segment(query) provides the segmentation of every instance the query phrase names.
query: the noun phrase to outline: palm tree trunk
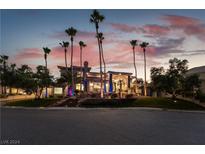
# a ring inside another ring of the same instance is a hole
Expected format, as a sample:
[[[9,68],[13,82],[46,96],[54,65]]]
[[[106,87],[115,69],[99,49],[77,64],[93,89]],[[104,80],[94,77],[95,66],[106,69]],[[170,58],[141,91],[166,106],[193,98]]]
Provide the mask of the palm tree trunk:
[[[104,57],[103,50],[102,41],[100,44],[102,54],[102,58],[104,67],[104,86],[105,90],[104,90],[106,93],[106,65]]]
[[[137,81],[137,72],[135,59],[135,49],[133,47],[133,60],[135,72],[135,77]]]
[[[66,72],[67,70],[67,49],[65,47],[65,60]]]
[[[46,69],[46,73],[48,73],[47,70],[47,58],[45,58],[45,63]],[[47,83],[45,89],[46,87],[46,93],[45,98],[47,98],[47,91],[48,93],[47,87]]]
[[[137,72],[135,58],[135,48],[133,46],[133,62],[135,71],[136,85],[135,90],[134,88],[135,93],[137,93],[136,89],[137,85]]]
[[[144,54],[144,96],[147,96],[147,90],[146,77],[146,56],[145,51],[146,53],[145,49],[143,50]]]
[[[80,47],[80,63],[81,71],[80,74],[81,72],[80,77],[80,91],[82,91],[82,47]]]
[[[99,50],[99,54],[100,68],[100,83],[101,81],[100,87],[101,85],[100,90],[100,94],[101,98],[105,97],[103,95],[103,89],[102,85],[103,87],[102,73],[102,63],[101,56],[102,58],[101,54],[100,41],[98,37],[97,38]],[[98,30],[97,25],[96,27],[96,31],[97,37],[99,33]]]
[[[64,49],[65,55],[65,64],[66,70],[66,74],[68,74],[68,70],[67,59],[67,49],[66,48]],[[63,88],[63,96],[67,95],[65,93],[65,88]],[[68,83],[67,82],[67,84],[68,84]]]
[[[73,91],[75,89],[74,86],[74,81],[73,68],[73,39],[71,39],[71,69],[72,81],[72,85]]]

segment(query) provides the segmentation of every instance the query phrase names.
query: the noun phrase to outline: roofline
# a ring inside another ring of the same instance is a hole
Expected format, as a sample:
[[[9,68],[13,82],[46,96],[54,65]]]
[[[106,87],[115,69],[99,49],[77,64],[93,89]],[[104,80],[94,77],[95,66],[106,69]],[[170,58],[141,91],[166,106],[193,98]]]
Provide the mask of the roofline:
[[[200,73],[204,73],[205,71],[205,70],[202,69],[205,69],[205,65],[202,66],[194,67],[188,70],[187,73],[190,74]],[[200,69],[201,69],[201,70],[200,71]]]
[[[134,74],[133,73],[127,72],[119,72],[113,71],[109,71],[106,73],[117,74],[130,75]]]
[[[63,68],[64,69],[67,67],[63,66],[57,66],[59,69]],[[80,66],[72,66],[75,67],[80,68]],[[71,69],[70,65],[69,67],[66,68]],[[91,69],[91,67],[88,67],[88,69]],[[84,68],[83,66],[82,68]]]

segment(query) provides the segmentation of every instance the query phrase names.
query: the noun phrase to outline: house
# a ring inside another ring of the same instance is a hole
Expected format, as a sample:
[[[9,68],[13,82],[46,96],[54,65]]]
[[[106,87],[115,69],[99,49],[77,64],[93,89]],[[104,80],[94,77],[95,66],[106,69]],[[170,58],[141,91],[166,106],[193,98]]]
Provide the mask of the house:
[[[109,71],[104,74],[102,74],[103,82],[104,92],[109,93],[124,93],[122,94],[134,93],[140,95],[141,95],[142,92],[140,88],[142,84],[142,79],[138,79],[137,83],[135,80],[136,80],[132,75],[132,73],[126,72],[121,72]],[[73,75],[75,83],[75,85],[74,89],[79,90],[82,85],[82,90],[86,92],[96,93],[100,92],[101,82],[100,77],[100,73],[98,72],[93,72],[91,71],[91,67],[88,67],[88,63],[86,60],[83,67],[77,66],[73,66]],[[66,67],[60,66],[58,66],[61,76],[63,76],[66,72]],[[71,72],[71,67],[68,67],[68,72]]]
[[[198,66],[200,67],[196,67],[189,69],[187,73],[185,74],[190,75],[196,74],[199,75],[199,79],[201,80],[201,84],[200,89],[203,94],[205,94],[205,66]]]

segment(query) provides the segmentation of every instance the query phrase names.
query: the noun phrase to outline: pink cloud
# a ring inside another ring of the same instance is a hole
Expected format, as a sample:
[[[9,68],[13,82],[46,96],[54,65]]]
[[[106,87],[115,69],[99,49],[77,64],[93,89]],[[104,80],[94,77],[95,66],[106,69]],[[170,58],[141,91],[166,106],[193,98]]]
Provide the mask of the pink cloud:
[[[42,57],[43,53],[43,52],[39,50],[41,49],[36,48],[25,48],[23,49],[16,54],[15,58],[20,59],[30,59]]]
[[[170,28],[169,27],[157,25],[156,24],[154,25],[146,25],[141,28],[143,31],[143,33],[154,35],[156,36],[157,35],[161,35],[159,36],[163,35],[167,35],[170,31]]]
[[[201,24],[201,21],[200,20],[195,18],[182,16],[174,15],[165,15],[160,19],[164,20],[170,24],[170,25],[178,27],[182,27],[186,26],[184,27],[191,26],[195,26]]]
[[[93,44],[87,44],[87,47],[83,48],[83,61],[89,61],[89,65],[92,66],[98,65],[98,50],[97,45]],[[64,64],[64,50],[61,46],[52,48],[52,51],[50,55],[51,59],[56,60],[63,61],[63,66]],[[73,51],[73,64],[76,65],[80,65],[80,49],[78,45],[74,45]],[[71,50],[69,46],[67,54],[67,59],[69,66],[70,64],[71,59],[70,61]]]
[[[170,30],[169,27],[165,26],[158,25],[156,24],[152,24],[146,25],[139,27],[126,24],[115,23],[111,23],[112,28],[116,29],[116,30],[128,33],[132,32],[136,32],[150,35],[167,35]]]
[[[177,30],[181,30],[185,34],[189,36],[190,35],[197,37],[199,39],[204,41],[205,39],[205,23],[204,23],[200,20],[196,18],[182,16],[172,15],[165,15],[160,18],[160,19],[166,22],[168,24],[164,25],[150,24],[139,27],[131,25],[125,24],[116,23],[112,23],[110,24],[112,28],[113,28],[116,30],[127,33],[133,32],[137,32],[143,34],[147,37],[154,37],[167,36],[172,32],[176,31]]]
[[[204,41],[205,39],[205,23],[204,23],[200,20],[195,18],[182,16],[170,15],[166,15],[162,17],[162,20],[167,21],[169,25],[168,26],[173,30],[182,30],[186,35],[191,36],[189,35],[197,37],[199,39]]]
[[[137,31],[137,27],[135,26],[133,26],[126,24],[112,23],[110,24],[112,27],[113,28],[120,31],[130,33],[128,32],[133,32]]]

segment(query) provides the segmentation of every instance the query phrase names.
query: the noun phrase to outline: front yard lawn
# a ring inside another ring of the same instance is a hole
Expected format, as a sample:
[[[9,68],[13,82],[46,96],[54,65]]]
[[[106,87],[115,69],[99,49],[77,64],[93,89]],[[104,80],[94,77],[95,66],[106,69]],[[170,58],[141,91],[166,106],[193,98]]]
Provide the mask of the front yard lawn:
[[[84,101],[79,104],[79,107],[95,108],[102,107],[109,107],[113,108],[128,107],[147,107],[158,108],[167,109],[196,110],[205,110],[205,108],[202,107],[198,105],[188,101],[180,100],[178,99],[174,101],[174,100],[167,98],[160,98],[148,97],[146,98],[140,98],[136,99],[132,98],[128,99],[88,99]],[[22,100],[13,102],[9,102],[4,105],[6,106],[15,106],[34,107],[46,107],[51,105],[55,103],[59,100],[61,100],[58,98],[50,98],[46,99],[42,99]]]
[[[205,110],[205,108],[202,107],[196,104],[195,104],[192,102],[187,101],[178,99],[174,100],[169,98],[143,98],[138,100],[137,100],[135,104],[135,106],[151,107],[155,107],[167,109],[176,109],[193,110]]]
[[[162,98],[146,97],[148,98],[130,99],[103,99],[105,100],[99,99],[89,99],[84,102],[82,102],[80,106],[83,107],[150,107],[157,108],[170,109],[174,109],[193,110],[205,110],[205,108],[191,102],[186,101],[182,100],[178,100],[178,99],[174,101],[174,100],[167,98]]]

